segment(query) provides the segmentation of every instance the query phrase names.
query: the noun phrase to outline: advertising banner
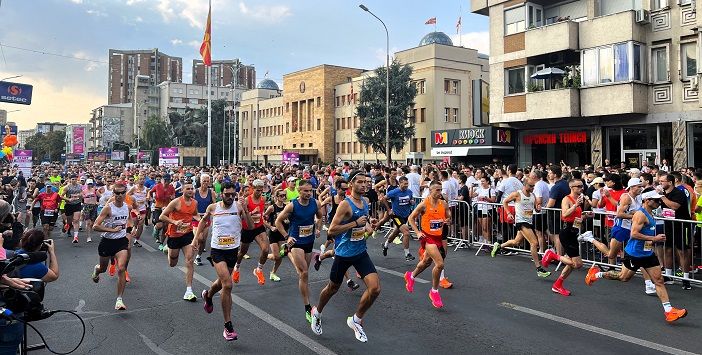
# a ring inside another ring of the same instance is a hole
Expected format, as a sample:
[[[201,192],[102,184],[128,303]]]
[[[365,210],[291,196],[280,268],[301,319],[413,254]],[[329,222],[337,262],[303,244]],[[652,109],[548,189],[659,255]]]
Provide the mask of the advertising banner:
[[[141,163],[151,163],[151,161],[152,151],[139,151],[137,154],[137,161]]]
[[[107,153],[105,152],[88,152],[88,156],[87,160],[89,161],[96,162],[106,162],[107,160]]]
[[[72,136],[73,143],[72,150],[74,154],[83,154],[84,152],[85,135],[85,131],[84,127],[74,127],[72,131],[73,138]]]
[[[125,159],[125,152],[123,151],[112,151],[110,156],[110,160],[117,161],[124,161]]]
[[[179,165],[179,152],[177,147],[173,147],[169,148],[159,148],[159,166],[172,167]]]
[[[292,165],[295,164],[299,164],[299,153],[295,152],[293,152],[283,151],[282,158],[283,163]]]
[[[27,178],[31,176],[32,162],[32,150],[21,150],[17,149],[14,154],[13,163],[15,165],[23,172],[23,177]]]
[[[5,102],[9,103],[29,105],[31,104],[32,92],[33,88],[32,85],[23,84],[10,82],[0,81],[0,102]]]

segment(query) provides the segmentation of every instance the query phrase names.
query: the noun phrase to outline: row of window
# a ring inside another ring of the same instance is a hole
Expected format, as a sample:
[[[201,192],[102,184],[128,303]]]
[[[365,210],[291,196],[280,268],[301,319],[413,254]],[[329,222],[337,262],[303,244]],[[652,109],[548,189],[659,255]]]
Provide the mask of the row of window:
[[[335,97],[335,107],[338,107],[350,105],[355,105],[358,99],[358,93],[352,93],[354,94],[350,94],[338,96]],[[318,106],[319,108],[319,103]]]
[[[418,109],[414,108],[416,109],[412,109],[412,114],[410,118],[410,120],[414,123],[424,123],[426,120],[426,108],[422,108]]]
[[[450,79],[444,79],[444,94],[451,94],[456,95],[460,94],[460,80]],[[421,95],[426,93],[426,81],[422,79],[423,80],[416,80],[411,83],[415,86],[417,95]]]
[[[313,143],[308,143],[307,147],[310,148],[314,147],[313,146]],[[300,148],[305,148],[305,143],[300,143]],[[293,143],[292,147],[295,148],[297,148],[297,144],[295,143]]]
[[[453,108],[445,107],[444,116],[444,122],[448,123],[450,122],[454,123],[458,123],[459,121],[459,109],[457,108]]]
[[[355,129],[359,127],[360,127],[360,120],[358,116],[354,116],[353,118],[351,117],[345,117],[337,118],[336,121],[336,130]]]
[[[410,142],[410,151],[415,152],[422,152],[426,151],[426,138],[412,138]]]
[[[336,153],[339,154],[372,154],[373,150],[368,146],[364,146],[358,142],[336,142]]]

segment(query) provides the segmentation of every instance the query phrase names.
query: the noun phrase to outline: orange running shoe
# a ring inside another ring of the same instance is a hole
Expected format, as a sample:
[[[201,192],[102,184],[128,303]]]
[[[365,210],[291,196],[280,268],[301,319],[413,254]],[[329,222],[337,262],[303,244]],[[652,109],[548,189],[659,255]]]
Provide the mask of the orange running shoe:
[[[589,269],[585,279],[585,283],[589,286],[591,286],[597,279],[596,274],[601,271],[600,270],[598,266],[593,264],[593,266]]]
[[[453,284],[447,279],[449,278],[444,278],[440,280],[440,287],[444,288],[445,289],[449,289],[453,287]]]
[[[256,276],[259,285],[264,285],[265,283],[265,278],[263,272],[260,268],[256,267],[253,271],[254,276]]]
[[[240,272],[238,270],[234,270],[232,274],[232,280],[234,283],[238,283],[239,281],[240,276]]]
[[[679,319],[684,318],[687,314],[687,313],[686,309],[680,309],[672,308],[670,312],[665,312],[666,321],[670,323],[671,323]]]
[[[111,263],[108,268],[108,273],[110,277],[114,277],[116,273],[116,263]]]

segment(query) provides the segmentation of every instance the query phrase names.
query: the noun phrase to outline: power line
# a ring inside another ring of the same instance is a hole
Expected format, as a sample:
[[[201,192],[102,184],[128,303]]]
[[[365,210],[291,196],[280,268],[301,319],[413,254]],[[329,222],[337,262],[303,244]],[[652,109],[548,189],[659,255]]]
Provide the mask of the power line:
[[[55,53],[37,50],[19,47],[9,45],[0,43],[0,48],[3,47],[30,52],[38,54],[55,56],[70,59],[91,62],[104,64],[108,63],[105,61],[97,60],[86,58],[81,58],[76,56],[66,55]]]

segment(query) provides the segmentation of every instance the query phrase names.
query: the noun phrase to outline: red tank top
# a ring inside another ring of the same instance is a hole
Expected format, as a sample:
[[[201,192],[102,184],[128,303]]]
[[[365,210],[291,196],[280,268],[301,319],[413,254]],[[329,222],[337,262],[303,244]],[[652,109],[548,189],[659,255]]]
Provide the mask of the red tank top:
[[[563,215],[561,216],[561,220],[568,223],[572,223],[574,222],[576,218],[581,218],[582,216],[582,206],[578,206],[573,213],[568,216],[567,217]],[[566,196],[574,205],[576,201],[570,194]]]
[[[265,200],[262,195],[259,199],[259,203],[254,203],[252,195],[247,196],[247,208],[249,212],[254,223],[254,229],[263,226],[263,220],[262,216],[265,211]],[[248,227],[245,220],[242,220],[242,224],[244,229],[248,229]]]
[[[608,190],[611,196],[618,204],[612,204],[609,198],[603,196],[605,203],[605,210],[608,212],[612,212],[616,213],[621,196],[627,191],[623,189],[621,190]],[[606,227],[613,227],[614,223],[615,216],[611,214],[608,214],[606,220]]]
[[[175,238],[180,237],[187,233],[192,232],[193,229],[192,224],[193,220],[193,216],[197,211],[197,201],[191,199],[189,206],[185,201],[184,197],[179,197],[180,210],[174,210],[169,216],[171,219],[183,221],[184,223],[179,229],[173,224],[168,224],[167,235],[170,237]]]

